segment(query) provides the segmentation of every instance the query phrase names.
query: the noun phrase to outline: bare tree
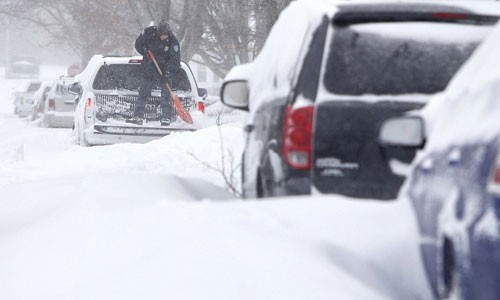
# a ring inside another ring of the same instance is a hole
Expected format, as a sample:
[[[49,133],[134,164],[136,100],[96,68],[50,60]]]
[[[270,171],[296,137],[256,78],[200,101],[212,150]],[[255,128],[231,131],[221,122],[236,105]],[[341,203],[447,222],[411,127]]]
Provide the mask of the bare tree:
[[[289,5],[292,0],[254,0],[254,8],[256,24],[256,45],[255,49],[257,54],[262,48],[269,33],[272,27],[278,18],[280,13],[285,7]]]
[[[169,20],[181,44],[182,59],[188,61],[198,55],[207,66],[220,77],[224,77],[228,70],[235,65],[252,61],[262,47],[267,36],[279,13],[291,0],[172,0],[109,0],[105,1],[89,0],[84,1],[78,0],[3,0],[0,4],[0,16],[5,15],[28,21],[44,29],[57,41],[65,43],[86,61],[94,54],[132,54],[134,41],[141,30],[152,22],[157,22],[162,19]]]
[[[214,165],[202,160],[193,153],[189,153],[190,156],[205,167],[221,175],[226,187],[233,195],[237,197],[241,197],[242,193],[238,186],[238,177],[240,173],[241,169],[241,163],[239,158],[235,157],[235,155],[232,151],[227,149],[224,145],[224,141],[222,133],[222,118],[224,114],[223,110],[219,110],[217,113],[216,124],[218,129],[220,153],[220,165]]]
[[[212,0],[203,3],[202,7],[203,11],[204,24],[203,43],[201,46],[199,54],[210,69],[215,72],[218,76],[223,77],[231,67],[238,64],[250,62],[253,58],[255,41],[254,36],[254,30],[252,30],[253,16],[253,7],[250,0],[243,3],[237,0]]]

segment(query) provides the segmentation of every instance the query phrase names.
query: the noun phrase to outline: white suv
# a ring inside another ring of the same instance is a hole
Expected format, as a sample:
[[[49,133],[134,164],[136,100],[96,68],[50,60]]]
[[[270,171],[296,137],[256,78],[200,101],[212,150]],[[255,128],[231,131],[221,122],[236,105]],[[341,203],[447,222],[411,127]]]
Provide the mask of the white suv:
[[[70,87],[70,91],[79,95],[74,116],[74,127],[78,144],[83,145],[100,145],[124,142],[146,142],[169,134],[174,131],[191,131],[195,129],[191,126],[177,126],[161,127],[159,121],[161,114],[160,101],[162,100],[159,87],[154,89],[145,109],[145,124],[140,126],[125,123],[126,119],[133,116],[135,102],[138,97],[138,91],[141,81],[141,76],[140,72],[142,57],[123,57],[95,55],[81,74],[75,76],[75,83]],[[172,89],[180,99],[185,109],[194,112],[202,112],[204,107],[204,100],[207,94],[206,90],[197,87],[196,81],[189,66],[181,61],[181,67],[176,75],[172,79]]]

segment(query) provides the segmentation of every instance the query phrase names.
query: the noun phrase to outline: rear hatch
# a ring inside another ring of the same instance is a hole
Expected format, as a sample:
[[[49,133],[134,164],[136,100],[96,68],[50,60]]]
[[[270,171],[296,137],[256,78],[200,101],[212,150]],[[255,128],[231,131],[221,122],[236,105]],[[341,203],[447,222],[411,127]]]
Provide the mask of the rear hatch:
[[[148,97],[145,109],[145,123],[143,127],[159,127],[157,129],[151,128],[147,131],[137,129],[137,126],[125,123],[126,119],[133,117],[135,106],[138,96],[138,89],[141,83],[140,63],[130,63],[126,64],[108,64],[101,67],[96,75],[93,86],[96,125],[94,127],[102,133],[131,135],[135,134],[142,135],[165,135],[172,131],[158,125],[162,114],[160,103],[162,101],[160,86],[154,86],[151,97]],[[196,105],[196,100],[193,95],[190,83],[186,73],[183,69],[180,69],[176,76],[172,78],[172,89],[178,97],[186,110],[194,109]]]
[[[387,159],[387,154],[379,145],[377,141],[379,123],[389,117],[396,116],[408,111],[420,108],[424,104],[417,102],[405,102],[381,101],[374,103],[369,103],[357,101],[332,101],[323,103],[319,106],[316,112],[316,124],[314,150],[314,183],[316,188],[323,193],[337,193],[354,197],[385,199],[390,199],[395,197],[404,178],[392,172]],[[405,163],[413,158],[414,150],[401,149],[400,159]]]
[[[60,112],[73,112],[75,108],[75,96],[73,95],[65,95],[57,94],[54,99],[55,103],[55,111]]]
[[[491,29],[491,19],[484,23],[469,20],[462,22],[451,18],[468,16],[464,14],[432,14],[435,18],[444,17],[434,21],[430,14],[414,14],[415,19],[400,20],[393,14],[375,14],[370,23],[369,13],[360,15],[356,12],[341,13],[339,19],[334,21],[333,35],[326,45],[328,55],[324,69],[324,79],[316,103],[313,146],[313,186],[322,193],[336,193],[359,198],[391,199],[395,197],[405,177],[392,173],[389,163],[410,163],[414,155],[414,150],[404,149],[391,153],[379,146],[377,140],[379,126],[387,118],[420,108],[434,94],[444,89],[451,78]]]

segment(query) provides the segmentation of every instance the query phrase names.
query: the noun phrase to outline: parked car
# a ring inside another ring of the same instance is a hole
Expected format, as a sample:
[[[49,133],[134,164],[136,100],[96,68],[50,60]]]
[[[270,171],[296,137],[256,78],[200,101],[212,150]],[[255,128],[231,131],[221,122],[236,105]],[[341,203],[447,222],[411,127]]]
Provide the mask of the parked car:
[[[394,173],[401,166],[410,163],[415,153],[415,149],[398,149],[382,152],[377,142],[379,124],[386,118],[422,107],[432,95],[443,90],[452,76],[492,28],[500,13],[496,3],[479,3],[430,1],[420,2],[370,2],[324,3],[320,7],[315,1],[293,1],[274,26],[259,57],[252,64],[235,67],[226,77],[222,87],[221,98],[229,106],[251,111],[246,129],[246,141],[242,162],[242,184],[244,197],[261,197],[318,193],[334,193],[358,198],[395,199],[405,175]],[[290,53],[279,52],[284,46]]]
[[[40,86],[38,90],[35,93],[33,97],[33,102],[32,109],[30,115],[32,121],[33,121],[39,118],[43,115],[43,111],[47,97],[53,83],[52,81],[43,81]]]
[[[143,57],[115,57],[96,55],[82,72],[75,77],[75,83],[70,87],[70,91],[79,95],[74,116],[75,132],[79,145],[96,145],[111,144],[121,142],[146,142],[169,134],[178,131],[190,131],[195,129],[191,126],[160,126],[159,122],[161,115],[160,100],[160,88],[156,87],[147,102],[145,114],[146,124],[141,126],[125,123],[126,119],[132,117],[134,112],[134,104],[138,96],[138,90],[141,80],[140,65]],[[191,70],[186,63],[182,62],[179,72],[172,79],[172,89],[178,96],[186,110],[193,111],[203,111],[203,102],[206,95],[206,90],[198,87]]]
[[[42,112],[43,123],[45,127],[55,127],[72,128],[74,120],[74,113],[76,102],[76,95],[69,93],[69,86],[74,83],[74,77],[61,76],[53,83],[47,94],[47,99],[43,105]]]
[[[39,78],[40,68],[38,63],[36,59],[32,57],[24,56],[14,56],[10,58],[10,62],[7,67],[5,71],[5,77],[9,79],[20,78]]]
[[[410,175],[401,192],[401,198],[409,198],[414,206],[420,230],[420,247],[430,283],[439,299],[462,299],[487,300],[500,299],[500,128],[498,120],[500,109],[498,103],[500,92],[500,24],[451,81],[443,94],[438,96],[422,110],[411,115],[391,118],[384,122],[380,131],[380,141],[384,147],[425,147],[418,155],[413,164]]]
[[[40,88],[41,82],[37,80],[35,81],[30,81],[26,83],[20,91],[14,92],[14,114],[16,114],[20,117],[25,117],[31,114],[33,106],[34,100],[33,101],[34,93]]]

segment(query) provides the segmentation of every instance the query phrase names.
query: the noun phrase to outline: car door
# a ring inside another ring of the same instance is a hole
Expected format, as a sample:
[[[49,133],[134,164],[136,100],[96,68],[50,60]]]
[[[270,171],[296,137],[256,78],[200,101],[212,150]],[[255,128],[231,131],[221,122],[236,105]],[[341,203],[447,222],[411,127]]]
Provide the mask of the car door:
[[[281,168],[281,143],[283,116],[287,101],[286,97],[281,96],[274,99],[270,99],[260,106],[254,114],[251,122],[245,127],[246,137],[246,146],[244,152],[243,162],[244,166],[242,172],[244,197],[262,197],[265,195],[273,194],[273,186],[279,181],[282,176]]]
[[[424,154],[415,166],[407,184],[407,190],[416,213],[420,234],[420,245],[425,267],[432,287],[437,293],[437,283],[442,280],[443,272],[440,263],[445,251],[443,247],[445,239],[450,242],[454,251],[453,255],[460,255],[469,252],[470,248],[469,238],[470,230],[484,211],[485,206],[484,197],[484,190],[490,169],[487,164],[491,163],[492,152],[486,144],[473,144],[471,145],[452,145],[443,150]],[[454,258],[461,262],[465,259]]]

